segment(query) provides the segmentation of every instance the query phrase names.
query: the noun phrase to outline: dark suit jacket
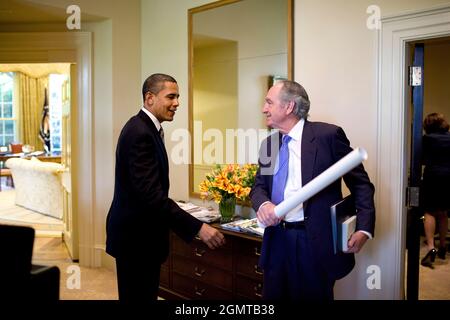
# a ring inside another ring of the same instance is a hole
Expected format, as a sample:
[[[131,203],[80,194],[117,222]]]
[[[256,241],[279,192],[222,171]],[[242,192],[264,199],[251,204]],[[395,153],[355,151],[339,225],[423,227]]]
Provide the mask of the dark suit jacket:
[[[169,185],[169,168],[167,155],[164,145],[154,124],[147,114],[141,110],[138,114],[130,119],[125,125],[121,132],[118,142],[116,154],[115,184],[113,201],[107,217],[107,231],[106,252],[115,257],[133,255],[139,255],[151,257],[161,263],[167,258],[169,245],[169,229],[173,229],[176,234],[186,241],[193,240],[203,223],[178,207],[176,203],[168,197]]]
[[[434,169],[438,175],[443,173],[439,171],[441,170],[447,174],[450,167],[450,132],[446,132],[444,133],[435,133],[427,134],[423,136],[423,164],[428,167]]]
[[[450,135],[449,131],[444,133],[431,133],[423,136],[422,162],[425,166],[423,174],[423,182],[420,194],[420,203],[427,212],[433,212],[450,208],[450,183]]]
[[[340,279],[349,273],[354,266],[354,255],[341,253],[335,255],[333,249],[332,233],[330,213],[330,206],[342,198],[341,179],[338,180],[314,196],[303,204],[306,221],[306,230],[308,242],[311,246],[316,260],[327,272],[331,279]],[[301,147],[302,185],[306,184],[353,150],[343,130],[339,127],[327,123],[305,121],[302,136]],[[374,235],[375,216],[374,199],[374,187],[361,164],[343,177],[346,184],[355,199],[355,205],[358,211],[357,216],[357,230],[367,231]],[[267,138],[261,146],[259,169],[250,195],[253,207],[257,211],[260,205],[266,201],[270,201],[272,186],[273,174],[261,175],[261,169],[267,168],[276,161],[278,150],[271,150],[273,139],[281,140],[281,134],[277,133]],[[268,227],[265,231],[261,258],[260,263],[263,269],[271,254],[265,250],[271,240],[271,233],[274,227]],[[268,154],[269,162],[261,163],[263,158],[261,152]]]

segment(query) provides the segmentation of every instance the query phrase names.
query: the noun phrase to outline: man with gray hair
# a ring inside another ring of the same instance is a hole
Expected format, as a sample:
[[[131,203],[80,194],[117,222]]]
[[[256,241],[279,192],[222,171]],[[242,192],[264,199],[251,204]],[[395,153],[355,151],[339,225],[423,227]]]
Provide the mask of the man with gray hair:
[[[332,300],[335,281],[347,275],[355,265],[354,254],[360,251],[366,240],[373,237],[375,224],[374,187],[361,164],[346,174],[343,178],[353,197],[357,211],[356,230],[348,241],[349,251],[334,253],[330,212],[330,206],[342,199],[341,178],[280,218],[275,215],[274,210],[276,205],[295,194],[299,189],[353,150],[342,128],[334,125],[320,122],[311,122],[307,120],[310,104],[309,98],[304,88],[295,81],[279,81],[268,91],[263,109],[268,126],[280,131],[271,135],[262,143],[260,151],[259,168],[250,196],[259,222],[266,226],[259,263],[264,272],[263,298],[268,299],[297,300]]]

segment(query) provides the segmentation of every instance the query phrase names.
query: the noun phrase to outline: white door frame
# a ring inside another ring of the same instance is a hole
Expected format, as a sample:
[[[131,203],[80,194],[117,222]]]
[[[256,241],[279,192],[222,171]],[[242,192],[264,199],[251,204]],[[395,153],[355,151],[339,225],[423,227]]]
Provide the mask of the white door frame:
[[[73,212],[78,221],[77,226],[78,231],[79,257],[80,264],[84,266],[95,266],[94,225],[93,207],[94,203],[93,192],[94,187],[93,168],[92,134],[93,128],[92,111],[92,36],[90,32],[25,32],[21,33],[0,33],[0,63],[39,63],[64,62],[77,64],[77,85],[78,93],[76,98],[78,103],[75,122],[76,126],[72,144],[72,179],[73,201]]]
[[[385,239],[380,239],[392,248],[393,268],[389,274],[384,273],[381,275],[390,279],[383,279],[395,284],[392,299],[403,299],[405,295],[404,285],[405,273],[406,223],[406,216],[405,195],[407,184],[408,152],[406,148],[409,126],[406,120],[408,103],[406,94],[407,72],[405,65],[406,58],[406,42],[429,39],[450,35],[450,5],[446,5],[423,10],[381,18],[381,30],[378,41],[378,77],[377,82],[378,104],[378,130],[379,136],[377,148],[377,173],[378,189],[376,194],[377,212],[392,213],[383,215],[380,224],[389,229],[391,234]]]

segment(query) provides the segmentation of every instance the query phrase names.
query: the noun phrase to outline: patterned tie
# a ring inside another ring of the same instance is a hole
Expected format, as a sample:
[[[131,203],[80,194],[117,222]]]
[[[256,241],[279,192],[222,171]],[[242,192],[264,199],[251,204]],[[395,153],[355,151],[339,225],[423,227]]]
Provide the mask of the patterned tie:
[[[160,136],[164,145],[165,142],[164,139],[164,131],[162,127],[162,125],[159,131]]]
[[[282,144],[278,156],[278,169],[275,173],[273,177],[272,194],[272,202],[276,205],[284,200],[284,192],[287,180],[288,175],[289,161],[289,155],[288,142],[292,139],[289,135],[285,135],[282,140]]]

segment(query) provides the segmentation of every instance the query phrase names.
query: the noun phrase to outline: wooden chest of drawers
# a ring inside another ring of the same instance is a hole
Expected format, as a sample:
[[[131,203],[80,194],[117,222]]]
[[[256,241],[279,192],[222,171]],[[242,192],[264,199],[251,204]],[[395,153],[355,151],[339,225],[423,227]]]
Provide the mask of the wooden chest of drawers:
[[[167,299],[200,299],[207,300],[260,299],[262,294],[262,273],[258,266],[262,238],[260,237],[220,229],[226,239],[226,244],[219,249],[211,250],[199,239],[195,239],[192,243],[188,244],[172,233],[169,258],[161,267],[160,296]]]

